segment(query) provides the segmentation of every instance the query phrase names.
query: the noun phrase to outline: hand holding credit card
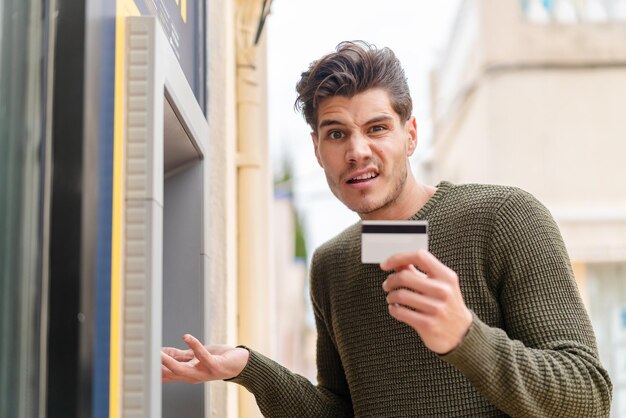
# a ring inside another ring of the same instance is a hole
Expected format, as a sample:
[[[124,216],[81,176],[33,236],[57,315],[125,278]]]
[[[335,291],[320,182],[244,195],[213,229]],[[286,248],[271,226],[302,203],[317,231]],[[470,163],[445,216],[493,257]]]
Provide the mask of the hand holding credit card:
[[[421,249],[428,250],[428,225],[427,221],[362,221],[362,230],[361,259],[362,263],[371,263],[378,264],[393,255],[398,253]]]

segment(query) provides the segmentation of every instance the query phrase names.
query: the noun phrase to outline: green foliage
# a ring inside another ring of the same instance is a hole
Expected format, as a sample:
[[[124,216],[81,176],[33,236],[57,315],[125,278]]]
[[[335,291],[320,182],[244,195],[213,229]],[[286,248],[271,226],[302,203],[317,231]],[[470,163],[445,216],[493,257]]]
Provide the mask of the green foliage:
[[[307,258],[307,253],[305,235],[300,217],[294,209],[295,239],[295,254],[294,254],[296,258],[300,258],[306,260]]]

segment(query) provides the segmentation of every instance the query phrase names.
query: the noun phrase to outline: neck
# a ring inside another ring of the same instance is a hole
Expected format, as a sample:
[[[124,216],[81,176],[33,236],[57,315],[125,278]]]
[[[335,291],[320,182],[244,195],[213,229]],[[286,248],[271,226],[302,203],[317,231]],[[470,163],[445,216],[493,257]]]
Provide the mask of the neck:
[[[363,214],[358,214],[362,220],[404,220],[408,219],[420,210],[434,194],[436,191],[436,187],[418,183],[409,169],[405,183],[402,190],[396,199],[389,205],[379,209],[371,213]]]

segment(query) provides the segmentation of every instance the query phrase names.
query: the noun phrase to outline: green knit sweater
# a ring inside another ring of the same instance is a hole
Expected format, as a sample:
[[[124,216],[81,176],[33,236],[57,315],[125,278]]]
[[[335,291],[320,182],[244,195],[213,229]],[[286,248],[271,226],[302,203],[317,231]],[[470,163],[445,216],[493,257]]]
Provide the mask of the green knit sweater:
[[[567,253],[556,225],[546,208],[529,194],[514,188],[480,185],[454,185],[445,182],[438,185],[438,191],[412,219],[429,220],[429,251],[458,274],[465,303],[474,312],[474,320],[463,342],[449,354],[440,357],[426,348],[415,331],[389,315],[382,284],[387,275],[376,265],[365,265],[360,263],[360,223],[352,226],[319,248],[314,255],[311,270],[311,294],[318,332],[317,351],[318,385],[313,384],[251,349],[249,363],[235,381],[253,393],[263,414],[269,417],[503,417],[557,417],[580,418],[609,416],[612,383],[599,361],[593,332],[574,281]]]

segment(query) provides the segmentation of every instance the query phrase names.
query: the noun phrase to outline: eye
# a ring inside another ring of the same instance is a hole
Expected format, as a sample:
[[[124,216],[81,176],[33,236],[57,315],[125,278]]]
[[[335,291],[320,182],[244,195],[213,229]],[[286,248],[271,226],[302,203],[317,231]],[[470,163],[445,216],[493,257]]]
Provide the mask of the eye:
[[[383,132],[387,130],[387,127],[383,125],[375,125],[370,128],[370,132],[375,133],[379,133]]]
[[[329,131],[328,136],[330,139],[339,140],[337,139],[341,139],[345,136],[342,131],[337,130],[331,130],[333,131]]]

